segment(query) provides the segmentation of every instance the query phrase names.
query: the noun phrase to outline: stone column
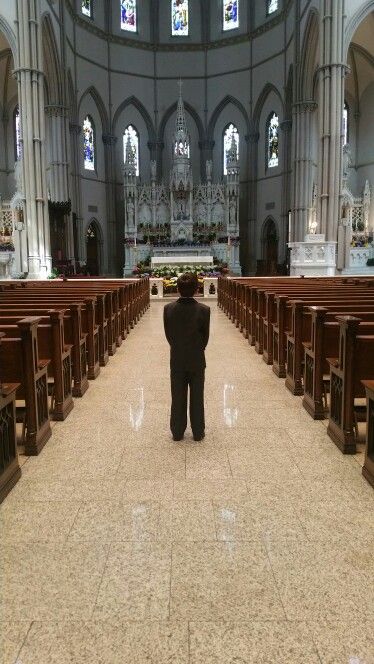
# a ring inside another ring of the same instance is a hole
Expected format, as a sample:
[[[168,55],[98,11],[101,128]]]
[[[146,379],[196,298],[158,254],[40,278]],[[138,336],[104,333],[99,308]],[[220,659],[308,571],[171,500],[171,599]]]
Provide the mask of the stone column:
[[[344,98],[344,78],[346,71],[344,56],[345,0],[320,0],[320,58],[319,81],[319,130],[320,138],[318,168],[318,193],[319,197],[318,208],[318,217],[320,224],[320,231],[326,234],[326,240],[337,241],[338,225],[341,209],[342,147],[342,118]]]
[[[80,134],[82,129],[80,125],[75,123],[70,123],[69,128],[71,140],[71,148],[70,152],[71,158],[72,186],[72,191],[73,209],[76,213],[77,245],[78,254],[77,258],[80,264],[86,262],[86,246],[85,239],[83,235],[83,221],[81,195],[80,169],[81,151]]]
[[[107,245],[108,255],[108,259],[106,262],[108,273],[114,277],[117,273],[120,265],[122,270],[123,260],[123,238],[122,225],[117,230],[115,208],[115,148],[117,141],[117,137],[109,133],[103,134],[102,138],[104,146],[105,158],[105,168],[107,185],[106,190],[107,223],[108,237]]]
[[[315,111],[317,107],[315,101],[297,101],[293,107],[294,146],[293,169],[294,176],[293,181],[291,241],[304,241],[304,236],[308,232],[309,210],[312,205],[313,179],[312,140],[312,115]]]
[[[285,119],[281,124],[280,127],[283,133],[283,139],[282,144],[283,148],[282,152],[283,168],[283,183],[282,190],[281,213],[281,221],[279,249],[279,261],[281,262],[285,260],[287,256],[288,228],[288,214],[291,203],[291,144],[292,120]]]
[[[258,131],[253,131],[245,137],[249,147],[248,152],[249,173],[248,177],[249,181],[248,230],[248,268],[249,274],[255,274],[257,269],[257,187],[258,165],[258,144],[260,135]]]
[[[15,73],[17,79],[23,141],[23,176],[25,200],[25,219],[27,230],[28,254],[28,269],[29,277],[38,279],[47,276],[51,269],[50,235],[47,199],[45,149],[44,80],[43,68],[40,0],[27,1],[15,0],[17,17],[16,22],[19,66]]]

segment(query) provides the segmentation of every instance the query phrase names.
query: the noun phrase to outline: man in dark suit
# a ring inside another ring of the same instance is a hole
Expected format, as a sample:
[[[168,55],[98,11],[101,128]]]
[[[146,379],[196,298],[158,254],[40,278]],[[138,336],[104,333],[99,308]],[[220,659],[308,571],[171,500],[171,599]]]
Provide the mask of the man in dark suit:
[[[181,297],[176,301],[168,304],[164,307],[164,325],[166,337],[170,345],[171,390],[172,400],[170,426],[174,441],[182,440],[187,426],[187,402],[188,386],[190,389],[190,422],[195,441],[203,440],[205,433],[204,404],[205,350],[209,339],[210,319],[210,307],[195,301],[194,296],[198,289],[198,282],[196,274],[190,273],[184,273],[178,280],[177,285]]]

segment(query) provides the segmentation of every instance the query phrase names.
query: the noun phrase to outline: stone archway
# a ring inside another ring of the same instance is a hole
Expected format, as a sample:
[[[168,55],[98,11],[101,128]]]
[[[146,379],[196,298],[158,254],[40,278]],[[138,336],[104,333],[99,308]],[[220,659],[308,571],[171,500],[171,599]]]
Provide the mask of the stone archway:
[[[278,271],[278,249],[279,239],[276,224],[273,218],[269,217],[264,224],[262,234],[262,260],[259,261],[258,270],[264,276],[269,276],[276,275]]]
[[[86,252],[87,260],[86,258],[87,273],[91,276],[99,276],[101,272],[101,232],[98,223],[94,220],[92,220],[87,228],[86,235]]]

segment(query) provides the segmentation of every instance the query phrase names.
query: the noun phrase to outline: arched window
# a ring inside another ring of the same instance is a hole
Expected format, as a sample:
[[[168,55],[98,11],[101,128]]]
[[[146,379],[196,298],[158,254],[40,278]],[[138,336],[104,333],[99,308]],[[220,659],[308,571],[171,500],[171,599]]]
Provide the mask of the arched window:
[[[15,154],[15,160],[18,161],[22,156],[21,136],[20,113],[19,106],[17,105],[14,110],[13,119],[14,144]]]
[[[91,171],[95,170],[95,134],[93,121],[89,115],[87,115],[83,123],[83,129],[84,151],[84,168]]]
[[[346,145],[349,141],[349,107],[346,101],[344,101],[343,116],[343,145]]]
[[[137,32],[137,0],[120,0],[121,4],[121,29],[132,32]]]
[[[269,116],[266,127],[267,145],[267,167],[270,168],[275,167],[279,165],[279,119],[278,115],[274,111]]]
[[[82,0],[81,8],[82,14],[91,18],[93,17],[93,0]]]
[[[279,5],[279,1],[277,0],[266,0],[267,4],[267,15],[271,15],[273,13],[278,10]]]
[[[233,137],[235,142],[237,151],[237,156],[239,160],[239,133],[237,127],[231,123],[225,128],[223,136],[223,174],[227,176],[227,159],[228,153],[231,148]]]
[[[223,0],[223,29],[228,30],[235,29],[239,27],[239,0]]]
[[[172,35],[175,36],[188,36],[189,32],[189,4],[188,0],[171,0],[171,13]]]
[[[132,125],[128,125],[123,136],[124,160],[126,162],[126,152],[128,140],[129,138],[134,157],[135,166],[136,170],[136,174],[138,177],[140,172],[139,167],[139,135],[137,129]]]

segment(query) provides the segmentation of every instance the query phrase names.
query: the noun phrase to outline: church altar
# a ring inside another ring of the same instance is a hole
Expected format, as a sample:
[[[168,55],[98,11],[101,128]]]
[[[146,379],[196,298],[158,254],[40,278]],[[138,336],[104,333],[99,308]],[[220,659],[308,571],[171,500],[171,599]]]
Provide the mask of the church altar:
[[[151,259],[151,268],[167,265],[178,266],[192,265],[200,266],[198,265],[209,266],[213,266],[213,256],[203,256],[187,254],[182,252],[178,255],[170,255],[166,254],[163,256],[153,256]]]
[[[124,171],[125,261],[123,276],[130,276],[139,262],[162,258],[163,264],[204,264],[207,256],[211,258],[211,265],[216,261],[227,263],[230,273],[241,275],[239,239],[239,165],[237,145],[234,134],[226,154],[227,172],[222,183],[212,182],[212,162],[208,160],[205,166],[205,181],[194,184],[191,163],[191,140],[187,125],[181,83],[180,87],[173,144],[172,164],[168,185],[157,180],[156,161],[150,161],[150,183],[142,184],[137,174],[136,155],[129,134],[126,145]]]

